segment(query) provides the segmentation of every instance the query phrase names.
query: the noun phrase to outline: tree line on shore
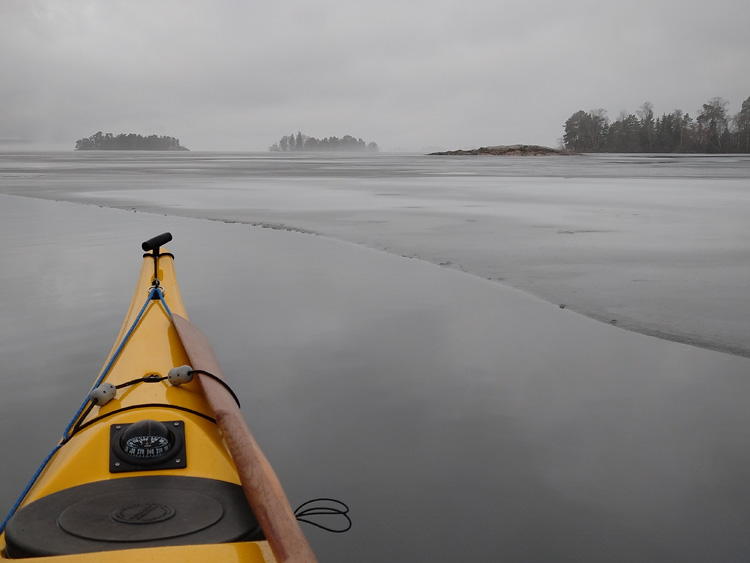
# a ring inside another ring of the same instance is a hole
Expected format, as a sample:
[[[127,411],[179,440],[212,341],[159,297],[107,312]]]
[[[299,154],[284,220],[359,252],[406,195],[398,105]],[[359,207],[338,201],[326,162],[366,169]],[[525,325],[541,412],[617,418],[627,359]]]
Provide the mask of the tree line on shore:
[[[189,149],[180,145],[180,140],[173,137],[152,135],[145,137],[139,134],[119,134],[115,136],[111,133],[104,134],[100,131],[87,138],[79,139],[76,143],[76,150],[158,150],[173,151],[178,150],[185,151]]]
[[[598,109],[587,112],[580,110],[565,121],[563,143],[565,149],[577,152],[660,153],[750,153],[750,98],[744,101],[739,112],[732,117],[727,111],[728,101],[719,96],[702,105],[695,118],[678,110],[655,117],[653,104],[645,102],[634,115],[622,110],[615,121],[610,122],[605,109]]]
[[[345,135],[341,138],[333,136],[321,139],[305,135],[300,132],[295,136],[294,134],[282,137],[278,142],[269,147],[270,152],[305,151],[364,151],[377,152],[379,148],[375,142],[371,142],[367,143],[360,138],[355,138],[349,135]]]

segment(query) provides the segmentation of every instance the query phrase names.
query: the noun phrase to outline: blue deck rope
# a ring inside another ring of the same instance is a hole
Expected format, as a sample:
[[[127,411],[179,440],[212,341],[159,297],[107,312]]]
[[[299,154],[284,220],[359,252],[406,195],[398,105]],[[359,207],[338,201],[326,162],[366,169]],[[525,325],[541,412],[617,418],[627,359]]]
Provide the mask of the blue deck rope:
[[[16,501],[8,514],[0,525],[0,534],[4,531],[7,524],[39,477],[42,472],[56,452],[63,446],[65,440],[69,439],[69,432],[88,405],[89,401],[88,396],[82,404],[65,429],[63,436],[63,440],[52,449],[40,465]],[[109,372],[114,363],[119,356],[130,337],[143,316],[150,302],[156,294],[171,319],[172,314],[164,298],[163,291],[158,287],[152,287],[144,304],[133,323],[119,345],[112,357],[103,369],[101,373],[93,385],[92,389],[98,387]]]
[[[154,291],[157,291],[160,300],[168,315],[170,319],[172,318],[172,314],[164,298],[164,292],[159,288],[155,288]]]

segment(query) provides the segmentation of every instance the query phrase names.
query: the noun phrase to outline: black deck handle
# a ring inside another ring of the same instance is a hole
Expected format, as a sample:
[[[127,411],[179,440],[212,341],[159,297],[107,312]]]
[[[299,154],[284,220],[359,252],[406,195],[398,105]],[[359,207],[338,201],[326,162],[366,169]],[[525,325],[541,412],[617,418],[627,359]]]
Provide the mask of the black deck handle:
[[[166,244],[172,240],[172,235],[168,232],[164,233],[156,236],[142,243],[142,249],[146,252],[154,250],[158,251],[158,250],[162,245]]]

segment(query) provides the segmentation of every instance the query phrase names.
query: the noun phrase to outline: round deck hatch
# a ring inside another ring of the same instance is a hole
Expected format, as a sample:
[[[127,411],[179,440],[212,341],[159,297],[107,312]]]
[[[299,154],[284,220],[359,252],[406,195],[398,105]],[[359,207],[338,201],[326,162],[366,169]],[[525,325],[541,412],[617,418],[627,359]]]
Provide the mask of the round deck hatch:
[[[10,519],[5,530],[6,554],[9,558],[39,557],[160,546],[221,543],[262,539],[262,533],[256,519],[248,505],[241,487],[232,483],[203,478],[166,475],[118,478],[81,485],[43,497],[22,508]]]
[[[77,537],[94,540],[136,542],[172,538],[197,532],[218,522],[224,512],[221,504],[212,498],[194,491],[179,491],[152,489],[142,489],[135,491],[114,492],[95,496],[78,502],[63,510],[58,519],[58,524],[62,530]]]

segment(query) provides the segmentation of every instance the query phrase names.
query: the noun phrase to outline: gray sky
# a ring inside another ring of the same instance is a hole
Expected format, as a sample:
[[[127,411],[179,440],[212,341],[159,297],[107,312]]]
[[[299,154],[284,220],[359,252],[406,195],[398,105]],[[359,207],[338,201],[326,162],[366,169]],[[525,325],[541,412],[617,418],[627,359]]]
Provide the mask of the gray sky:
[[[716,96],[727,98],[732,115],[750,95],[750,6],[746,0],[618,0],[372,0],[366,3],[355,0],[147,0],[110,1],[0,0],[0,141],[28,140],[45,147],[73,148],[77,139],[99,132],[171,135],[193,150],[264,150],[281,137],[299,131],[317,137],[350,135],[377,142],[383,150],[410,150],[471,148],[482,145],[524,143],[556,146],[565,122],[576,110],[606,109],[613,120],[621,109],[634,113],[645,100],[653,103],[656,115],[681,109],[694,116],[703,103]]]

